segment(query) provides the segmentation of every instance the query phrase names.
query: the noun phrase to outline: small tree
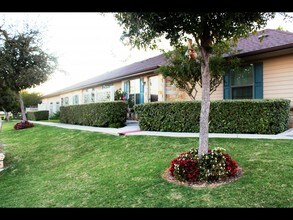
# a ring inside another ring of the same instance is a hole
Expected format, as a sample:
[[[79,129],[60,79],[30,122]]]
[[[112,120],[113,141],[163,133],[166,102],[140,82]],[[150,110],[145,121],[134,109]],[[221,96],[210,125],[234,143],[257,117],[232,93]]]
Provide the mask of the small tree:
[[[114,94],[114,98],[115,102],[117,100],[125,100],[126,98],[126,92],[122,91],[122,89],[120,88],[116,90]]]
[[[48,54],[44,51],[41,48],[40,42],[38,38],[39,32],[36,30],[28,30],[22,33],[10,34],[0,26],[1,45],[0,50],[0,78],[3,82],[4,86],[9,88],[13,91],[17,93],[20,104],[21,111],[22,115],[22,120],[24,121],[28,120],[26,118],[23,101],[20,95],[20,91],[29,88],[39,85],[47,80],[49,75],[55,70],[57,63],[57,59],[53,56]]]
[[[195,40],[196,44],[199,49],[201,57],[201,79],[202,89],[200,121],[199,148],[198,155],[206,154],[208,151],[209,114],[210,108],[210,83],[211,79],[210,62],[213,51],[213,46],[232,38],[236,40],[240,37],[247,36],[250,32],[255,31],[265,26],[268,20],[274,17],[276,13],[254,12],[212,12],[208,13],[196,12],[185,13],[179,12],[140,13],[117,13],[116,18],[118,22],[123,28],[122,40],[128,39],[126,43],[139,48],[143,47],[156,48],[158,38],[163,36],[167,39],[169,39],[171,44],[175,45],[182,41],[186,37],[191,36]]]
[[[20,92],[21,97],[24,103],[24,106],[28,108],[29,107],[37,107],[39,103],[40,105],[42,101],[42,95],[39,93],[34,92],[30,93],[27,91],[25,90]]]
[[[197,49],[195,53],[196,57],[189,56],[188,50],[190,50],[190,47],[179,45],[173,50],[166,53],[165,54],[167,61],[167,65],[161,67],[156,71],[162,73],[165,78],[170,76],[170,82],[178,88],[183,90],[187,93],[191,100],[195,100],[198,92],[197,85],[202,88],[201,67],[201,57],[197,55],[199,52]],[[218,45],[214,45],[213,56],[212,55],[209,63],[211,72],[210,89],[210,94],[212,94],[222,82],[224,74],[231,68],[237,68],[240,63],[240,59],[234,56],[228,58],[224,58],[222,54],[229,53],[234,53],[231,49],[232,44],[228,42],[224,42]]]

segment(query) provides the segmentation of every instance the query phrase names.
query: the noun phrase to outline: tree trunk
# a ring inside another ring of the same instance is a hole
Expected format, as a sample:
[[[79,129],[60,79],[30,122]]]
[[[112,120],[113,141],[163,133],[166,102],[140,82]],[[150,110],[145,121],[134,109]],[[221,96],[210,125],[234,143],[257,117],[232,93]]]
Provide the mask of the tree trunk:
[[[21,111],[22,117],[22,121],[27,121],[26,115],[25,112],[24,104],[20,94],[19,92],[19,99]]]
[[[6,111],[7,110],[2,107],[3,112],[4,112],[6,122],[7,121],[9,121],[9,119],[8,112]]]
[[[7,111],[5,110],[4,112],[5,116],[5,119],[8,123],[9,121],[9,115]]]
[[[204,154],[208,153],[208,142],[209,122],[210,101],[210,79],[209,60],[210,56],[208,52],[202,47],[201,52],[203,60],[201,66],[202,86],[202,97],[201,104],[200,123],[199,144],[199,148],[198,152],[199,158]]]

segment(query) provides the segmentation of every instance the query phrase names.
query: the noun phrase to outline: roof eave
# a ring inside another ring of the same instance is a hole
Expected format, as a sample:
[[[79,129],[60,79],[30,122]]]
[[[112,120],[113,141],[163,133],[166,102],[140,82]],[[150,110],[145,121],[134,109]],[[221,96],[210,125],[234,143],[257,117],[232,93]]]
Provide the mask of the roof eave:
[[[82,86],[67,90],[63,90],[59,92],[57,92],[42,96],[42,100],[44,98],[48,98],[60,95],[64,93],[67,93],[82,89],[86,89],[91,87],[93,86],[97,86],[102,84],[109,83],[125,79],[140,75],[143,75],[154,71],[159,68],[159,66],[155,66],[155,67],[148,68],[140,71],[139,72],[135,72],[128,75],[116,78],[114,78],[106,80],[99,82],[94,83],[83,86]]]
[[[275,47],[267,48],[259,50],[247,52],[245,53],[240,53],[236,54],[237,57],[242,58],[254,55],[267,53],[270,52],[281,51],[285,51],[285,49],[292,49],[293,47],[293,43],[285,45]]]

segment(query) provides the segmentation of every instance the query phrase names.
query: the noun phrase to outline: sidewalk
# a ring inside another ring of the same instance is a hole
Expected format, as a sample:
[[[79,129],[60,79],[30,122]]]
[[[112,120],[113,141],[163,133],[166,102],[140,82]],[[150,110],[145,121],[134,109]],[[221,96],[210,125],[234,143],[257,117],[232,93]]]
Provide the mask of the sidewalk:
[[[119,128],[120,129],[114,128],[109,128],[97,127],[87,126],[75,125],[59,123],[46,122],[36,121],[29,121],[38,124],[57,127],[68,129],[74,129],[95,132],[99,132],[114,135],[120,136],[125,135],[140,135],[157,136],[180,137],[199,137],[199,133],[175,132],[168,132],[146,131],[141,131],[137,121],[128,120],[125,127]],[[231,134],[213,133],[209,133],[209,138],[235,138],[258,139],[293,139],[293,128],[292,128],[284,132],[276,135],[256,134]]]

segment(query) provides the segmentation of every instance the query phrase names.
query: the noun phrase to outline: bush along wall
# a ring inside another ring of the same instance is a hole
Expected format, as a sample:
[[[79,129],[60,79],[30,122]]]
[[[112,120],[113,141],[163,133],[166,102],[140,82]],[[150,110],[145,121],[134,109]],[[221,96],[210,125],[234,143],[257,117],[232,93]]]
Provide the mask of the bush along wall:
[[[41,120],[48,120],[49,116],[49,111],[47,110],[43,110],[41,111],[31,111],[27,112],[27,119],[30,120],[36,121]]]
[[[288,127],[290,100],[280,99],[261,99],[257,100],[231,100],[211,101],[209,133],[242,133],[265,134],[276,134],[285,131]],[[201,103],[198,101],[185,101],[183,102],[158,102],[135,105],[134,109],[138,116],[139,123],[141,130],[156,131],[183,132],[199,132],[200,110]]]
[[[60,122],[63,123],[82,125],[102,127],[116,127],[116,128],[124,126],[126,121],[127,115],[127,103],[122,101],[117,101],[113,102],[104,102],[85,104],[80,105],[60,106]]]

